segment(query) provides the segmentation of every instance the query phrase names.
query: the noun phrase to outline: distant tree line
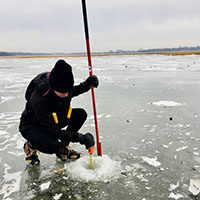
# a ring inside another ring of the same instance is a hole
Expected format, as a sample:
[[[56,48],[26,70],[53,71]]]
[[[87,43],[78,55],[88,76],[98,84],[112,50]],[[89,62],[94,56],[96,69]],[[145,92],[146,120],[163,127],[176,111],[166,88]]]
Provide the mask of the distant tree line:
[[[186,47],[170,48],[160,48],[146,49],[142,49],[135,51],[128,51],[120,49],[116,50],[117,51],[110,50],[109,53],[149,53],[164,52],[183,52],[196,51],[200,51],[200,46],[195,46],[197,47]]]
[[[200,46],[195,46],[197,47],[187,47],[169,48],[161,48],[145,49],[141,49],[136,51],[128,50],[124,50],[120,49],[116,50],[115,51],[111,50],[108,52],[93,52],[93,54],[103,54],[108,53],[106,54],[129,53],[148,53],[165,52],[185,52],[200,51]],[[70,55],[77,54],[81,55],[82,54],[86,54],[82,52],[78,53],[38,53],[20,52],[1,52],[0,50],[0,56],[36,56],[53,55]]]
[[[159,48],[151,49],[143,50],[143,49],[136,51],[139,52],[174,52],[181,51],[185,52],[190,51],[200,51],[200,46],[195,46],[197,47],[186,47],[170,48]]]
[[[51,55],[53,54],[47,53],[36,53],[22,52],[0,52],[0,56],[36,56],[47,55]]]

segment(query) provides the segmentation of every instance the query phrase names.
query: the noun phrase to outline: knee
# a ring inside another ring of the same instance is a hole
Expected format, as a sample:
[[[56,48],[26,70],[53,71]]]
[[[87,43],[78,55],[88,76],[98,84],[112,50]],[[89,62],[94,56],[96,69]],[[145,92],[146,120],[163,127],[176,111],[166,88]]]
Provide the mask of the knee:
[[[74,108],[72,111],[71,122],[74,121],[76,121],[76,125],[78,121],[79,122],[82,124],[83,124],[87,118],[87,112],[82,108]]]
[[[81,107],[80,112],[80,116],[82,116],[82,119],[85,121],[87,118],[87,112],[83,109]]]

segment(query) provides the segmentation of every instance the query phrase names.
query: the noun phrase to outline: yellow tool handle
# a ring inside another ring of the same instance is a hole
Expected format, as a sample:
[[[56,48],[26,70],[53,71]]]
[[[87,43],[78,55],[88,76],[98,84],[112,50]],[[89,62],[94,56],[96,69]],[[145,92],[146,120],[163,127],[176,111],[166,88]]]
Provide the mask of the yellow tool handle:
[[[58,121],[57,114],[54,112],[52,113],[53,117],[55,123],[58,124]]]
[[[93,146],[88,149],[90,160],[90,169],[93,169],[92,154],[94,153],[94,146]]]
[[[67,114],[67,118],[70,119],[72,111],[72,107],[69,107],[68,113]]]
[[[90,169],[93,169],[92,156],[92,154],[89,154],[90,160]]]

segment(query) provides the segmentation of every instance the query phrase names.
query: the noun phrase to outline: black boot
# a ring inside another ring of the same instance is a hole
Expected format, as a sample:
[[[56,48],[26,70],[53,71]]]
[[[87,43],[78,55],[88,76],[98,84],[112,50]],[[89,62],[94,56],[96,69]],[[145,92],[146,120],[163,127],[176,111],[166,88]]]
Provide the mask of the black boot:
[[[23,146],[26,157],[25,159],[31,164],[33,165],[37,165],[41,162],[40,161],[37,154],[37,150],[33,149],[32,148],[30,142],[26,141],[28,142],[25,142],[24,147]]]
[[[83,156],[82,155],[82,154],[73,150],[71,147],[67,146],[62,146],[59,150],[58,154],[57,152],[56,155],[57,157],[63,161],[66,161],[68,159],[78,159]]]

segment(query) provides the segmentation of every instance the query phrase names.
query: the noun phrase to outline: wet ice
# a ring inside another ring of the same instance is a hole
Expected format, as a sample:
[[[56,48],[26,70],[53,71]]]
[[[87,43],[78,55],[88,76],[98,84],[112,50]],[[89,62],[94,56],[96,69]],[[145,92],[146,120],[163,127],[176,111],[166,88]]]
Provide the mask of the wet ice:
[[[100,87],[95,91],[96,97],[100,137],[102,141],[103,156],[101,159],[94,153],[93,158],[95,170],[89,170],[89,160],[88,151],[76,144],[75,148],[84,154],[83,158],[74,162],[65,163],[57,162],[55,156],[40,154],[41,165],[35,169],[26,165],[22,148],[24,140],[18,132],[19,119],[25,103],[24,92],[28,83],[34,76],[42,71],[50,71],[57,58],[11,59],[0,59],[0,111],[0,198],[5,199],[103,199],[115,200],[122,199],[139,199],[143,200],[168,199],[192,199],[188,190],[191,178],[199,179],[200,162],[199,153],[199,125],[200,107],[199,103],[200,95],[200,56],[163,56],[157,55],[147,56],[140,55],[136,56],[124,56],[94,57],[94,73],[100,78]],[[90,92],[73,100],[72,107],[80,106],[86,108],[89,117],[81,131],[94,133],[94,123]],[[88,76],[87,60],[83,58],[66,58],[68,62],[73,65],[76,83],[81,81]],[[60,174],[54,174],[54,169],[65,168],[64,172]]]
[[[20,189],[20,183],[22,176],[21,178],[22,171],[11,173],[9,173],[9,170],[13,167],[11,167],[7,164],[5,162],[4,167],[4,174],[3,176],[4,180],[2,184],[2,187],[0,191],[0,195],[4,196],[3,197],[3,199],[7,199],[7,197],[11,196],[9,195],[15,192],[18,192]]]

